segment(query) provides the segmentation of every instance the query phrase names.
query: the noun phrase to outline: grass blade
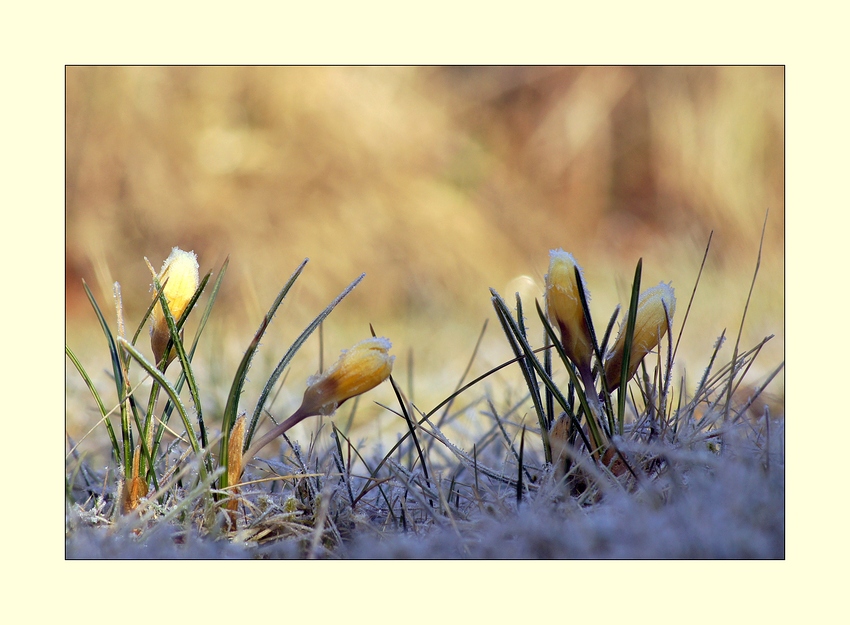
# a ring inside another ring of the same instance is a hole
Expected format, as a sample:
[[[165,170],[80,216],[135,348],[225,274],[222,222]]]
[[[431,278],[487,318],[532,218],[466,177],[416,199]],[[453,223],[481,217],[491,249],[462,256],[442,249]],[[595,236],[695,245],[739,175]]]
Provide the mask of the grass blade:
[[[167,380],[162,372],[152,364],[128,341],[122,337],[118,337],[118,342],[142,367],[149,374],[159,383],[169,396],[176,407],[181,417],[193,450],[197,454],[201,454],[201,449],[197,437],[193,429],[186,411],[176,391]],[[200,470],[203,471],[203,463]]]
[[[544,385],[546,418],[547,429],[551,429],[554,419],[554,398],[549,387]],[[544,332],[544,367],[545,375],[550,378],[552,377],[552,363],[551,342],[548,333]]]
[[[633,344],[639,298],[642,267],[642,257],[638,262],[636,267],[628,312],[622,365],[618,397],[617,416],[618,432],[621,436],[624,430],[626,395],[626,389],[629,376],[632,342]]]
[[[588,424],[593,438],[600,443],[604,440],[600,433],[598,424],[590,408],[586,394],[579,382],[578,376],[572,364],[566,355],[561,344],[556,337],[555,332],[548,320],[538,301],[535,301],[538,314],[551,341],[564,364],[570,377],[572,386],[578,398],[583,411],[587,418]],[[566,399],[554,383],[553,379],[544,377],[543,381],[548,386],[566,414],[568,415],[589,452],[594,452],[596,447],[591,445],[580,426]],[[540,371],[540,364],[531,352],[530,356],[532,364]],[[528,352],[525,357],[529,357]]]
[[[524,426],[521,435],[520,446],[518,458],[518,474],[516,488],[516,493],[517,505],[521,504],[522,500],[523,486],[523,468],[524,446],[524,441],[526,429]]]
[[[548,449],[551,457],[551,449],[548,438],[548,431],[551,425],[551,411],[547,413],[540,392],[540,386],[537,381],[534,368],[526,363],[524,359],[519,362],[527,371],[526,379],[541,429],[546,432],[544,444],[544,451]],[[516,293],[517,310],[517,325],[520,330],[524,340],[527,342],[527,334],[524,317],[522,304],[520,294]],[[547,349],[545,356],[550,358],[550,353]],[[544,371],[546,371],[551,375],[551,367],[548,372],[544,366]]]
[[[755,268],[741,320],[736,341],[733,352],[732,363],[736,362],[741,339],[748,310],[757,277],[759,272],[768,216],[768,211],[766,211]],[[727,394],[727,399],[724,412],[724,419],[728,421],[729,412],[731,403],[733,382],[736,374],[734,366],[731,371]]]
[[[496,422],[498,428],[504,439],[506,445],[521,467],[523,465],[522,458],[522,454],[517,452],[504,426],[503,421],[492,402],[488,399],[487,401],[490,412]],[[529,480],[531,480],[531,475],[526,468],[526,475]],[[523,425],[523,436],[526,429]]]
[[[479,350],[488,325],[488,320],[485,319],[484,323],[480,332],[472,353],[464,371],[460,378],[453,394],[448,397],[443,413],[437,421],[437,426],[440,427],[449,413],[453,401],[457,393],[461,391],[462,384],[470,370]]]
[[[415,426],[412,418],[408,411],[407,404],[404,400],[401,391],[391,375],[390,374],[389,379],[398,401],[404,418],[408,426],[410,434],[412,438],[422,467],[427,486],[430,488],[430,479],[421,446],[415,431]],[[428,502],[433,506],[433,500]]]
[[[102,417],[105,423],[112,446],[116,461],[120,462],[121,449],[116,437],[111,423],[107,417],[107,411],[92,381],[84,368],[70,348],[66,344],[65,351],[67,356],[71,361],[81,376],[98,405]]]
[[[502,300],[502,306],[496,306],[497,316],[502,326],[509,343],[516,357],[532,399],[540,427],[545,460],[547,463],[551,463],[551,447],[548,435],[547,421],[541,401],[539,389],[533,368],[524,356],[523,351],[518,342],[528,345],[527,339],[522,322],[514,322],[507,307]],[[518,305],[517,318],[522,320],[522,313],[521,304],[517,295]]]
[[[201,446],[205,448],[209,446],[202,414],[202,407],[199,393],[192,368],[181,339],[182,326],[178,327],[159,282],[158,278],[154,275],[153,282],[158,291],[158,296],[171,337],[169,345],[173,345],[189,387],[191,397],[195,408],[201,439]],[[194,293],[192,298],[181,316],[181,321],[185,321],[211,275],[207,274]],[[165,361],[160,365],[163,372],[168,365]],[[164,354],[169,354],[171,348],[167,345]]]
[[[219,458],[224,460],[226,467],[226,461],[230,435],[230,431],[237,417],[238,403],[251,362],[259,346],[260,341],[272,320],[279,306],[303,270],[309,259],[305,259],[293,273],[279,293],[263,319],[251,342],[245,352],[235,374],[228,396],[222,420],[221,444]],[[259,416],[256,412],[246,432],[245,441],[245,450],[249,444]],[[221,480],[227,481],[227,476],[226,470]],[[222,487],[227,486],[227,483],[221,483]]]
[[[511,359],[491,369],[472,380],[451,394],[433,408],[427,413],[423,413],[417,408],[422,417],[418,419],[417,424],[420,425],[429,421],[431,417],[446,406],[450,404],[455,398],[491,375],[511,365],[516,363],[526,356]],[[375,471],[370,473],[374,479],[378,471],[388,460],[404,442],[410,433],[406,433],[399,436],[399,440],[393,445],[376,467]],[[560,395],[559,402],[562,406],[566,404],[566,400]],[[546,348],[540,348],[534,352],[542,351]],[[385,407],[388,411],[398,414],[394,411]]]
[[[590,313],[587,297],[583,284],[581,273],[577,265],[574,268],[576,284],[584,317],[590,336],[592,345],[597,362],[601,368],[603,361],[603,354],[600,348]],[[608,391],[604,375],[602,375],[602,382],[604,405],[609,424],[609,431],[613,431],[614,427],[613,420],[613,412],[610,403],[610,395]],[[579,373],[584,385],[584,390],[586,394],[593,393],[596,398],[596,393],[592,371],[579,369]]]
[[[205,327],[222,282],[224,275],[229,263],[229,256],[224,262],[212,289],[211,293],[203,314],[199,322],[192,345],[188,353],[188,361],[193,360],[201,334]],[[162,414],[160,426],[157,431],[154,444],[152,445],[154,458],[173,409],[173,405],[169,400],[166,404]],[[152,417],[152,412],[158,396],[158,385],[154,385],[151,390],[151,395],[146,425]],[[181,371],[174,386],[177,393],[181,391],[186,379],[185,372]],[[201,283],[197,292],[200,292],[211,274],[208,274]],[[187,316],[183,314],[178,322],[179,329]],[[194,304],[194,299],[186,309],[190,309]]]
[[[575,386],[577,395],[588,418],[588,422],[594,435],[598,436],[597,426],[591,412],[585,395],[579,387],[577,374],[569,361],[548,320],[539,303],[535,301],[536,307],[539,315],[554,346],[565,364]],[[523,351],[524,358],[536,369],[542,380],[550,389],[564,411],[575,421],[577,417],[569,411],[567,401],[552,379],[545,376],[545,371],[528,343],[523,338],[516,328],[512,328],[514,335],[517,339]],[[497,292],[491,288],[492,300],[497,312],[510,326],[513,322],[506,305]],[[594,450],[579,427],[579,431],[590,452]]]
[[[83,286],[87,296],[95,312],[108,343],[113,370],[113,375],[118,399],[120,406],[123,449],[123,460],[125,475],[130,475],[131,469],[133,443],[129,425],[129,417],[123,391],[124,387],[124,376],[120,358],[113,335],[87,283],[83,279]]]

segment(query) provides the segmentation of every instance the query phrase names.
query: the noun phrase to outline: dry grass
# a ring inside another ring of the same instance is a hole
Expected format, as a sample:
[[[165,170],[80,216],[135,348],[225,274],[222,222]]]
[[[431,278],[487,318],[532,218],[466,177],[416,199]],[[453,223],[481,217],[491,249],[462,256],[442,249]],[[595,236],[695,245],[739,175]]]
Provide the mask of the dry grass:
[[[523,276],[539,281],[545,271],[545,251],[562,246],[586,264],[603,312],[623,297],[630,267],[643,256],[651,280],[663,278],[680,285],[690,281],[709,232],[715,230],[714,249],[703,288],[746,294],[747,279],[737,268],[753,259],[765,210],[771,211],[757,318],[776,329],[782,319],[784,211],[783,68],[68,68],[67,81],[67,260],[69,322],[90,318],[79,292],[79,277],[98,278],[111,294],[111,275],[136,285],[148,281],[140,257],[165,257],[174,244],[199,252],[205,269],[216,267],[229,254],[243,275],[225,287],[221,303],[234,309],[228,316],[253,324],[285,275],[306,256],[312,259],[315,274],[300,296],[304,306],[321,306],[352,278],[365,271],[370,279],[353,297],[347,321],[364,328],[363,319],[387,324],[399,317],[410,327],[436,316],[477,329],[488,312],[487,287],[507,292],[508,283]],[[717,318],[730,319],[739,300],[711,295]],[[147,304],[145,292],[124,294],[129,311]]]

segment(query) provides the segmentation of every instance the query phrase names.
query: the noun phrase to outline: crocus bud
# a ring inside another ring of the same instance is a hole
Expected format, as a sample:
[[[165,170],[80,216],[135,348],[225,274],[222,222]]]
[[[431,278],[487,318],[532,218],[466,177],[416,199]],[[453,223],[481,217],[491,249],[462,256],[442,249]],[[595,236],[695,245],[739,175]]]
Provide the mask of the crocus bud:
[[[199,285],[199,267],[196,255],[192,252],[187,252],[174,247],[157,277],[160,285],[165,284],[163,292],[175,322],[180,318]],[[169,330],[161,304],[157,303],[152,310],[150,334],[152,351],[157,363],[162,361],[166,346],[170,338]],[[169,353],[166,364],[174,358],[175,353],[172,349]],[[154,297],[158,299],[155,291]]]
[[[242,449],[244,440],[246,416],[242,414],[236,420],[233,426],[228,443],[228,485],[232,486],[238,483],[242,473],[243,468],[242,457]]]
[[[631,349],[627,379],[631,379],[644,357],[657,346],[666,333],[668,324],[667,317],[672,322],[676,304],[674,290],[669,284],[661,283],[659,285],[646,290],[640,295]],[[624,322],[614,346],[605,364],[606,381],[609,391],[615,390],[620,384],[624,356],[627,322]],[[628,313],[624,319],[628,320]]]
[[[138,507],[141,498],[146,496],[148,491],[146,481],[140,477],[141,446],[137,445],[134,451],[132,463],[132,471],[125,485],[122,500],[121,500],[123,512],[126,514],[134,510]]]
[[[321,375],[310,377],[301,406],[287,419],[253,443],[245,456],[252,457],[261,449],[301,421],[308,417],[318,415],[330,415],[346,400],[371,390],[390,376],[393,362],[395,357],[388,354],[391,344],[387,338],[370,338],[355,344],[350,350],[343,350],[338,361]]]
[[[343,350],[338,361],[322,374],[308,379],[308,384],[299,413],[318,415],[330,415],[346,400],[361,394],[375,387],[388,378],[391,373],[394,357],[388,354],[391,344],[387,338],[370,338],[356,344],[348,350]]]
[[[242,449],[244,440],[246,416],[243,414],[237,418],[232,428],[228,444],[228,453],[227,482],[228,486],[233,487],[238,484],[243,470],[243,460]],[[235,511],[237,510],[239,501],[238,497],[239,493],[239,488],[232,488],[232,498],[223,506],[228,512],[232,529],[235,529],[236,523]]]
[[[551,323],[559,328],[564,351],[567,356],[580,371],[589,371],[593,348],[589,330],[585,319],[576,278],[575,269],[578,265],[572,255],[560,249],[550,251],[550,261],[549,270],[545,278],[546,289],[545,296],[548,317]],[[583,290],[589,301],[589,293],[584,283],[583,275],[579,266]]]

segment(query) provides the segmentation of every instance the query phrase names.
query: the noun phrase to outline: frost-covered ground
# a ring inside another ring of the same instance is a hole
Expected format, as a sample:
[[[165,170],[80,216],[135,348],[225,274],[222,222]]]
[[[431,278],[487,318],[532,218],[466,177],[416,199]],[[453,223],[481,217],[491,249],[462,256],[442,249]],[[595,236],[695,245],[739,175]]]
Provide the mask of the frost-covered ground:
[[[573,499],[554,496],[552,491],[540,490],[528,497],[518,509],[507,495],[498,510],[477,509],[465,519],[413,530],[360,530],[328,556],[355,559],[494,559],[589,558],[714,559],[785,558],[785,483],[783,421],[773,421],[769,453],[763,444],[755,445],[750,425],[740,424],[737,442],[727,442],[724,454],[670,450],[668,469],[651,483],[630,493],[612,487],[597,504],[581,507]],[[71,513],[66,541],[66,558],[157,558],[303,558],[303,547],[295,540],[282,540],[261,545],[214,540],[161,527],[142,542],[129,533],[102,527],[88,527]]]

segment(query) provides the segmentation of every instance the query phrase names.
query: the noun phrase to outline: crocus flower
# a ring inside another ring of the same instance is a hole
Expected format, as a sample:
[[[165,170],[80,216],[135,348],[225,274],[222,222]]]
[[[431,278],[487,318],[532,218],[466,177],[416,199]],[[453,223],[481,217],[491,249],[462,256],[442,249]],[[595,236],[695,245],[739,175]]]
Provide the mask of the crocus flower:
[[[662,283],[644,291],[639,298],[628,370],[627,379],[631,379],[646,354],[656,348],[667,331],[668,317],[671,323],[675,311],[676,301],[673,288],[669,284]],[[625,320],[615,344],[605,364],[605,376],[609,392],[619,387],[624,358],[626,326]]]
[[[377,386],[391,375],[394,358],[388,352],[392,345],[387,338],[369,338],[358,343],[348,350],[343,350],[338,361],[322,374],[310,378],[301,405],[294,414],[270,431],[251,446],[246,455],[251,456],[269,443],[305,418],[317,415],[330,415],[344,402],[351,398],[366,392]]]
[[[192,252],[186,252],[174,247],[157,277],[160,285],[165,285],[163,292],[175,322],[180,318],[199,285],[199,267],[196,255]],[[162,361],[166,346],[170,338],[169,330],[161,304],[157,303],[154,307],[151,316],[151,326],[150,331],[152,352],[158,364]],[[175,352],[171,349],[166,361],[166,365],[174,358]],[[154,297],[158,299],[155,291]]]
[[[584,314],[579,293],[579,286],[576,280],[575,269],[578,265],[572,255],[560,249],[550,251],[550,261],[549,270],[545,278],[545,297],[548,315],[551,323],[557,326],[561,334],[561,341],[566,355],[580,371],[590,371],[590,363],[593,352],[592,342]],[[579,266],[583,290],[589,301],[589,293],[584,283],[583,275]]]
[[[392,371],[393,356],[387,354],[392,344],[385,338],[370,338],[358,343],[348,350],[343,350],[338,361],[322,374],[309,379],[300,410],[312,414],[330,415],[345,401],[370,390],[388,378]]]

